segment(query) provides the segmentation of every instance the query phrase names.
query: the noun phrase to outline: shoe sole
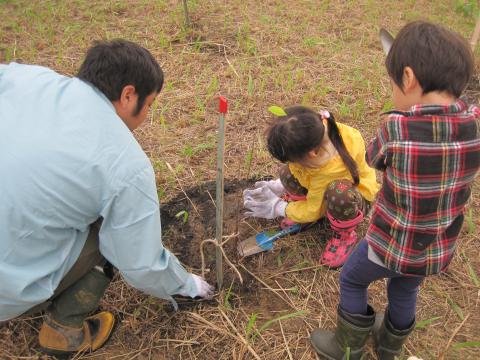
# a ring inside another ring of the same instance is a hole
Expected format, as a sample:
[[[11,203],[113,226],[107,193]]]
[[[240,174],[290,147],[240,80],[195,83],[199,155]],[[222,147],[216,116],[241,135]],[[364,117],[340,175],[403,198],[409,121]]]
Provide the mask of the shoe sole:
[[[89,349],[82,350],[76,351],[65,351],[57,350],[46,348],[40,346],[39,348],[41,352],[42,352],[48,355],[54,356],[59,359],[64,360],[68,359],[74,355],[78,354],[79,353],[85,353],[85,354],[89,352]]]
[[[336,266],[331,266],[324,264],[320,263],[318,264],[328,269],[329,270],[337,270],[343,267],[344,265],[344,264]]]
[[[317,353],[318,354],[324,357],[329,360],[339,360],[337,359],[336,359],[327,354],[326,354],[317,348],[315,344],[314,344],[312,340],[310,340],[311,343],[313,347]]]

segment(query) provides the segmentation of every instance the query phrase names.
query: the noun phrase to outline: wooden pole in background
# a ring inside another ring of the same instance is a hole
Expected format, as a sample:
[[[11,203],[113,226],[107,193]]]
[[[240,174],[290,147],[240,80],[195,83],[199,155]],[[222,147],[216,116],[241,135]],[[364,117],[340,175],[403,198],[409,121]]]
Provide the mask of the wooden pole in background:
[[[187,0],[183,0],[184,15],[185,19],[185,28],[189,29],[188,28],[190,27],[190,23],[189,16]]]
[[[477,14],[477,20],[475,28],[470,42],[471,47],[473,52],[475,51],[475,48],[480,36],[480,14]]]

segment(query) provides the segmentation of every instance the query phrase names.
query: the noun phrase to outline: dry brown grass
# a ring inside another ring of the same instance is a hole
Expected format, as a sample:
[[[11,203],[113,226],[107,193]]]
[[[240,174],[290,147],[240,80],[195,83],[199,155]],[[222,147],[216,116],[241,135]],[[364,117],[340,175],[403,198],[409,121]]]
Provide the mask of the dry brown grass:
[[[280,1],[209,0],[189,2],[192,29],[182,30],[182,1],[10,1],[0,0],[0,61],[16,60],[49,66],[65,74],[74,74],[92,40],[120,37],[137,41],[152,51],[166,73],[166,85],[151,116],[136,134],[155,167],[162,203],[187,189],[215,178],[216,95],[222,94],[230,100],[226,144],[226,178],[232,180],[274,174],[276,166],[265,151],[262,135],[268,105],[301,103],[331,110],[339,120],[359,128],[366,140],[372,136],[380,120],[379,114],[389,101],[389,86],[383,66],[383,56],[377,40],[378,27],[385,26],[396,32],[408,20],[423,18],[439,21],[469,37],[473,31],[474,19],[454,11],[459,1]],[[117,278],[108,289],[101,306],[114,312],[119,321],[116,331],[105,347],[93,354],[76,354],[78,359],[317,359],[308,342],[309,332],[316,327],[334,327],[338,297],[338,271],[329,271],[315,265],[321,250],[307,234],[284,242],[272,253],[258,255],[257,259],[238,265],[244,273],[251,273],[252,291],[232,291],[229,308],[224,302],[226,290],[221,291],[213,302],[197,303],[185,302],[180,312],[173,313],[166,303],[143,295]],[[451,349],[457,343],[480,340],[480,289],[469,274],[469,266],[480,276],[479,241],[478,237],[480,202],[477,183],[472,203],[474,229],[465,229],[459,242],[459,251],[447,273],[427,279],[420,294],[417,313],[419,321],[439,317],[436,321],[414,333],[407,343],[406,352],[434,360],[444,354],[446,359],[479,359],[479,348]],[[0,328],[0,359],[39,359],[37,335],[41,317],[15,319]],[[258,313],[255,328],[278,315],[302,311],[304,315],[277,322],[250,341],[246,335],[247,324],[253,313]],[[375,283],[370,290],[371,303],[380,311],[386,304],[384,283]],[[280,254],[292,255],[279,266],[274,259]],[[245,164],[249,150],[254,154],[251,169]],[[172,165],[174,173],[168,171],[167,162]],[[470,94],[479,98],[477,89]],[[295,266],[304,261],[303,269]],[[374,358],[370,348],[367,357]]]

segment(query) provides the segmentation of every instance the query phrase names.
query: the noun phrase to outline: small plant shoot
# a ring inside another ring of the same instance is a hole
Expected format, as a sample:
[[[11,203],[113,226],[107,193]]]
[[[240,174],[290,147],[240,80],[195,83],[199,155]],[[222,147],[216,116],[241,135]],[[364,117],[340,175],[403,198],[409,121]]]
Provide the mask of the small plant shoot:
[[[282,116],[287,116],[287,114],[284,110],[284,109],[278,106],[274,105],[273,105],[268,108],[268,111],[274,115],[279,117]]]

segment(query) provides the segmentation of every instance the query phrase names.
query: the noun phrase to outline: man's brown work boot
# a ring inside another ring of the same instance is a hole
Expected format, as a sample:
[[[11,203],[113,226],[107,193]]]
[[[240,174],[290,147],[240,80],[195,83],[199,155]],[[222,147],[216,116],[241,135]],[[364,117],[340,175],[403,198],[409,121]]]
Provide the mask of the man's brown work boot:
[[[94,351],[101,347],[108,339],[111,334],[115,320],[113,314],[105,311],[88,317],[90,313],[96,310],[99,302],[111,279],[98,269],[93,269],[53,300],[39,334],[39,341],[41,349],[48,354],[60,355],[82,351]]]
[[[101,312],[88,318],[83,322],[83,326],[79,328],[62,325],[58,323],[54,320],[48,317],[44,322],[39,333],[39,342],[41,347],[44,352],[54,355],[60,355],[72,352],[94,351],[101,347],[108,339],[111,334],[114,324],[114,317],[112,313],[108,312]]]

